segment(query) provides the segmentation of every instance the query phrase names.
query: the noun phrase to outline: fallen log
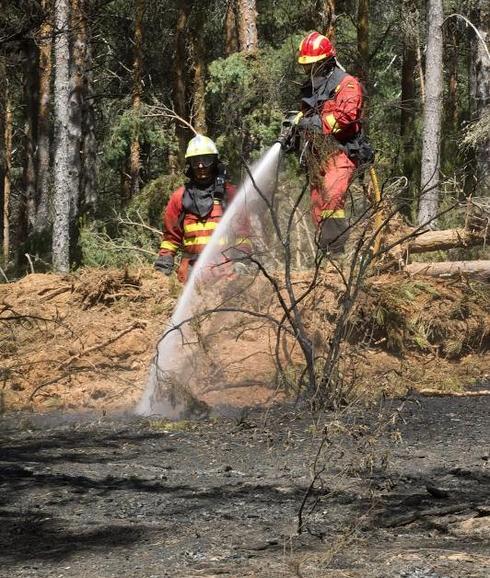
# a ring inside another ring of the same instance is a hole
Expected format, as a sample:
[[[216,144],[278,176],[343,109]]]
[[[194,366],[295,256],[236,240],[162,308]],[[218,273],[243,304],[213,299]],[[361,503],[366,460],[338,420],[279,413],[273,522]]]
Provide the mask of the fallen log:
[[[461,261],[449,262],[427,263],[412,263],[403,268],[410,276],[419,275],[423,275],[435,277],[453,277],[461,274],[479,278],[483,280],[490,280],[490,260],[478,260],[474,261]]]
[[[432,396],[436,396],[443,397],[447,396],[454,397],[490,396],[490,390],[469,391],[457,392],[444,391],[432,389],[422,389],[417,391],[419,395],[431,397]]]
[[[478,231],[472,231],[462,228],[454,229],[432,231],[427,231],[408,241],[407,253],[421,253],[440,250],[447,250],[453,248],[463,248],[480,245],[484,244],[489,238],[488,230]]]

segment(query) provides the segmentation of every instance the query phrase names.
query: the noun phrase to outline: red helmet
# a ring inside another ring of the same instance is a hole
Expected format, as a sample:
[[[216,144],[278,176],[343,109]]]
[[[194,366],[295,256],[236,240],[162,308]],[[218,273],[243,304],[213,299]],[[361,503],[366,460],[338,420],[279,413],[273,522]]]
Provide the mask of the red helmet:
[[[337,54],[328,38],[315,31],[311,33],[300,42],[298,61],[301,64],[308,64],[333,57]]]

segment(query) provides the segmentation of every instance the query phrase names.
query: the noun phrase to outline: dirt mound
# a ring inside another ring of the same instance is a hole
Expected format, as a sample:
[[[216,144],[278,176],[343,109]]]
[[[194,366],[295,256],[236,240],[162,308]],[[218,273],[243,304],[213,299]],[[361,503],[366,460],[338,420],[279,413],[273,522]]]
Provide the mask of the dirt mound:
[[[32,274],[15,283],[0,286],[0,350],[2,386],[0,396],[3,410],[30,408],[38,410],[81,408],[104,410],[132,407],[141,394],[158,338],[163,334],[181,289],[180,284],[149,269],[131,270],[108,270],[84,269],[73,275]],[[353,317],[350,344],[353,359],[360,354],[353,349],[360,342],[366,343],[354,375],[362,389],[370,391],[401,392],[409,388],[439,385],[443,389],[458,388],[489,372],[488,354],[480,355],[481,351],[488,349],[490,321],[488,287],[460,282],[450,284],[434,280],[411,281],[401,274],[375,278],[368,283]],[[316,342],[327,344],[335,319],[335,303],[343,291],[336,275],[322,274],[318,287],[304,299],[308,329]],[[274,382],[259,384],[245,374],[239,385],[225,393],[222,388],[208,388],[206,402],[216,404],[231,402],[240,405],[268,402],[274,392]],[[248,349],[263,352],[251,360],[254,378],[266,373],[265,363],[271,364],[269,338],[259,328],[251,332],[242,331],[243,357],[248,359]],[[294,279],[297,287],[307,282],[304,274]],[[224,353],[229,344],[222,343]]]

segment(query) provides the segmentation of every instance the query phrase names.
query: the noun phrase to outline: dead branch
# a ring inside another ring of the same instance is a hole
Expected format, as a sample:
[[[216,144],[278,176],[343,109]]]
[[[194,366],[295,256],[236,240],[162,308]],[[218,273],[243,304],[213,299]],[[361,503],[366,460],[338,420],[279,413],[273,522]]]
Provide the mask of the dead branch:
[[[145,325],[143,322],[137,321],[130,326],[104,342],[93,346],[74,355],[64,362],[58,366],[57,370],[63,369],[67,367],[72,363],[82,357],[88,354],[99,350],[104,348],[118,340],[125,335],[130,332],[136,329],[144,329]]]

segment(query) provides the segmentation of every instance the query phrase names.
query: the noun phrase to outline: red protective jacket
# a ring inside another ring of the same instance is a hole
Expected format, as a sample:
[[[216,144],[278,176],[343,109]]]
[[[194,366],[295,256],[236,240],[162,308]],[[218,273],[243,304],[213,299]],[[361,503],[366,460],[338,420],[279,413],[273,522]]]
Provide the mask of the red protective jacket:
[[[304,84],[301,105],[305,119],[310,119],[314,127],[321,130],[324,135],[333,135],[340,145],[344,145],[361,131],[361,120],[363,101],[363,88],[356,78],[344,72],[339,68],[335,68],[330,76],[325,79],[314,79],[312,83]],[[320,158],[320,178],[321,184],[311,187],[311,203],[314,222],[318,225],[326,218],[342,219],[346,217],[344,208],[347,191],[356,171],[356,162],[351,159],[345,151],[339,148],[338,152],[329,155],[324,159]]]
[[[179,280],[183,282],[187,280],[190,268],[209,242],[221,219],[225,210],[233,200],[236,193],[236,187],[228,182],[225,184],[224,207],[222,201],[215,199],[209,214],[203,218],[191,212],[184,210],[183,201],[186,186],[179,187],[171,196],[163,215],[164,230],[160,247],[159,255],[175,255],[178,251],[182,251],[182,258],[178,273]],[[226,240],[224,248],[234,247],[243,252],[250,253],[250,227],[247,217],[238,218],[233,230],[233,238]]]
[[[317,115],[321,120],[322,129],[324,134],[332,134],[342,145],[361,130],[360,122],[363,104],[363,90],[359,80],[337,68],[335,68],[331,75],[323,82],[314,87],[309,83],[303,87],[302,111],[307,119],[310,116]]]

